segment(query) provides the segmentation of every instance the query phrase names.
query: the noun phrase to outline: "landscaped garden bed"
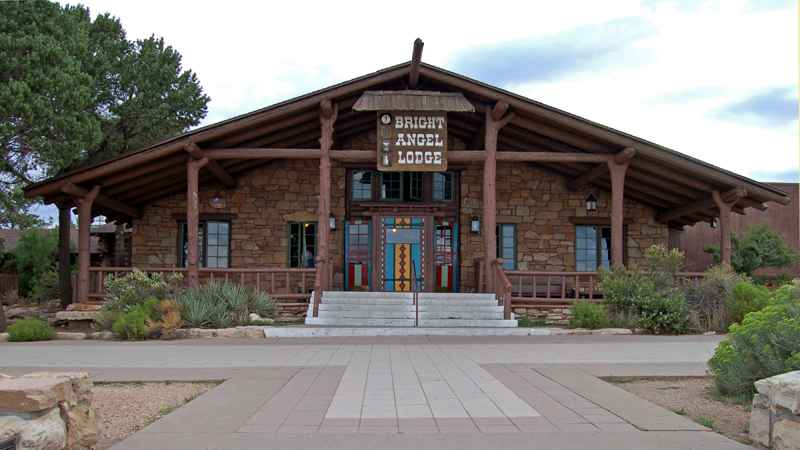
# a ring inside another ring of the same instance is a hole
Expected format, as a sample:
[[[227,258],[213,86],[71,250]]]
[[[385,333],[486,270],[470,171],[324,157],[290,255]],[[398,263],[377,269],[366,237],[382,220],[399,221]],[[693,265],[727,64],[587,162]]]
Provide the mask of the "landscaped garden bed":
[[[187,403],[215,386],[215,382],[151,382],[137,383],[94,383],[92,405],[95,411],[100,435],[97,450],[109,449],[113,444],[121,440]]]
[[[731,398],[718,394],[711,377],[676,378],[672,377],[656,377],[654,378],[607,378],[606,380],[616,384],[623,389],[678,414],[687,416],[696,422],[730,438],[746,444],[752,443],[748,436],[750,416],[750,397]]]

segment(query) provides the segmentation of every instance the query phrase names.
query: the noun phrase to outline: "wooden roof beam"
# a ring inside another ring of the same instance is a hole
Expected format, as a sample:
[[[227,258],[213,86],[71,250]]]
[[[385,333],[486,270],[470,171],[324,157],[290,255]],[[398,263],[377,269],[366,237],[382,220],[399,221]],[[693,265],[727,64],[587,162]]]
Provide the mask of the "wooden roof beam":
[[[98,185],[91,191],[88,190],[68,182],[61,187],[62,192],[76,198],[89,198],[93,195],[95,196],[94,200],[98,206],[100,206],[119,212],[127,216],[136,218],[141,217],[141,211],[137,208],[132,207],[117,200],[99,193],[100,186]]]
[[[575,179],[569,181],[567,184],[569,190],[574,191],[584,187],[591,183],[595,179],[607,173],[608,169],[607,165],[599,164]],[[614,156],[614,161],[619,164],[623,164],[631,160],[636,155],[636,149],[628,147]]]
[[[215,161],[208,160],[208,162],[205,166],[225,187],[232,188],[236,186],[236,180],[220,165]],[[184,150],[195,160],[202,161],[208,155],[193,142],[185,145]]]
[[[656,216],[656,220],[662,223],[666,223],[673,220],[696,212],[700,212],[714,208],[716,205],[712,196],[707,198],[701,199],[685,205],[660,213]],[[727,202],[735,202],[747,195],[747,190],[741,187],[738,187],[721,194],[720,197]]]
[[[424,44],[424,43],[420,38],[416,38],[414,42],[413,47],[411,63],[409,69],[409,79],[408,86],[410,89],[414,89],[418,86],[420,66]]]

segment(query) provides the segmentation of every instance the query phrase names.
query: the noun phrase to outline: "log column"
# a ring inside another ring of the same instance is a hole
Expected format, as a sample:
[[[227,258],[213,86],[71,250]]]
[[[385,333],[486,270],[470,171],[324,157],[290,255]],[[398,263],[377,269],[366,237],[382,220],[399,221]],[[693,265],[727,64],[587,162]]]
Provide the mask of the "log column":
[[[731,236],[731,212],[738,200],[746,196],[747,192],[742,188],[737,188],[723,194],[716,190],[712,192],[712,197],[719,212],[720,246],[720,263],[729,267],[731,266],[731,255],[732,251]]]
[[[78,300],[83,303],[89,301],[90,283],[90,241],[91,237],[90,230],[92,219],[92,206],[100,190],[100,185],[93,188],[85,197],[75,199],[78,208],[79,222],[78,267],[79,265],[78,286]]]
[[[72,287],[70,261],[70,234],[71,222],[70,218],[71,214],[70,210],[71,206],[67,204],[58,204],[59,214],[59,226],[58,230],[59,242],[58,250],[59,272],[59,283],[60,301],[62,308],[66,308],[72,301]]]
[[[618,157],[609,160],[607,164],[609,169],[612,188],[611,233],[611,256],[613,267],[624,267],[624,182],[630,158],[622,158]]]
[[[320,147],[320,164],[317,231],[318,236],[317,243],[317,257],[315,291],[313,302],[313,317],[318,317],[319,298],[324,290],[329,289],[330,276],[332,272],[328,255],[329,249],[330,230],[329,225],[331,188],[330,161],[330,151],[333,141],[334,124],[338,115],[338,107],[329,100],[323,100],[320,105],[320,124],[321,128]]]
[[[504,102],[499,102],[492,108],[486,108],[485,114],[484,141],[485,154],[483,176],[483,227],[485,246],[486,270],[486,292],[494,292],[494,272],[491,262],[497,258],[496,213],[496,177],[497,145],[499,130],[513,119],[513,113],[506,114],[509,108],[508,104]]]
[[[187,253],[187,263],[186,261],[188,286],[193,288],[199,286],[198,249],[199,207],[199,170],[208,163],[208,158],[203,158],[199,160],[190,159],[187,163]]]

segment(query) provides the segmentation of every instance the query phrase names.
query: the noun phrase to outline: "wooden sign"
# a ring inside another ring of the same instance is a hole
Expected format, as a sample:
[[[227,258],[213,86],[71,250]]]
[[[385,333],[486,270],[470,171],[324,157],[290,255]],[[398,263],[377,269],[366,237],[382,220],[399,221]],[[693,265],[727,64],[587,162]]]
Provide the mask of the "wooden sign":
[[[378,170],[385,171],[424,171],[439,172],[447,170],[447,113],[443,111],[378,111],[377,116],[377,152]]]

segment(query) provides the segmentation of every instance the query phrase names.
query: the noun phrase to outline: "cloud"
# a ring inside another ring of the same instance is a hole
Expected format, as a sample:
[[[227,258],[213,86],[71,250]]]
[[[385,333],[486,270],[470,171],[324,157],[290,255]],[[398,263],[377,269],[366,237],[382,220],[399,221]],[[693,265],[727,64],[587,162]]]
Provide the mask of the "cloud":
[[[800,182],[800,166],[798,168],[780,171],[755,171],[750,173],[750,177],[759,181],[768,182],[793,182],[795,183]]]
[[[776,87],[756,94],[727,106],[718,111],[719,116],[726,119],[749,122],[761,125],[774,126],[784,125],[798,119],[798,102],[797,91],[791,87]]]
[[[796,0],[750,0],[748,3],[748,10],[753,11],[765,11],[777,9],[781,9],[793,7],[796,5]]]
[[[595,24],[579,26],[560,33],[517,40],[473,48],[457,52],[451,63],[451,67],[456,71],[493,84],[523,83],[538,80],[552,80],[572,73],[605,67],[612,63],[630,66],[639,63],[645,58],[645,54],[632,48],[631,44],[644,37],[654,33],[654,29],[648,21],[640,17],[628,17]]]

